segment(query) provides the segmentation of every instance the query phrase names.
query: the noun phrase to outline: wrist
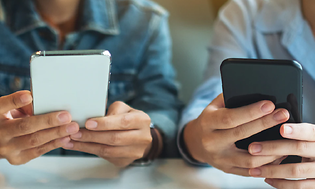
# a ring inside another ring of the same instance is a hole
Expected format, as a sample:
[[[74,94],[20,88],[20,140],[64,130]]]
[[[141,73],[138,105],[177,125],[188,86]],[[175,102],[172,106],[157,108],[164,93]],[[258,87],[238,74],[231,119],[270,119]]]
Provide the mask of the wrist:
[[[152,161],[158,157],[161,154],[163,146],[163,138],[161,134],[158,129],[154,128],[154,126],[155,125],[151,124],[150,128],[152,139],[151,143],[149,144],[145,150],[143,157],[140,159],[135,160],[132,164],[132,165],[137,166],[141,166],[150,165]]]
[[[153,131],[151,130],[152,141],[151,142],[146,149],[144,154],[143,158],[147,158],[152,153],[154,153],[153,159],[157,158],[161,153],[163,148],[163,140],[162,136],[157,128],[153,128],[152,127]],[[157,144],[154,144],[155,143]]]
[[[183,131],[183,137],[184,143],[186,147],[187,151],[192,158],[201,163],[207,163],[204,161],[203,154],[204,154],[203,151],[202,143],[200,139],[201,135],[202,137],[201,133],[198,133],[197,130],[196,120],[193,120],[187,124]]]

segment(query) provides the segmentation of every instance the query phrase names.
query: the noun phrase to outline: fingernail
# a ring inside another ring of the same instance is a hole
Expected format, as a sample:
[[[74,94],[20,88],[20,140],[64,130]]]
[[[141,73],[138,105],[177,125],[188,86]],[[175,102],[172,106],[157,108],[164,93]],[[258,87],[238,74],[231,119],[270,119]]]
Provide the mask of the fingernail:
[[[74,147],[74,144],[70,142],[66,144],[65,143],[64,148],[70,149]]]
[[[71,139],[69,137],[65,137],[61,139],[60,138],[60,142],[63,144],[64,144],[68,143]]]
[[[288,135],[293,133],[293,128],[291,126],[285,125],[284,126],[284,134]]]
[[[262,145],[258,144],[253,144],[255,145],[251,145],[250,150],[252,154],[259,153],[262,151]]]
[[[79,127],[76,123],[73,123],[69,124],[66,128],[66,132],[69,134],[74,134],[78,132],[79,131]]]
[[[93,129],[97,128],[98,123],[95,121],[90,120],[86,122],[86,127],[89,129]]]
[[[71,138],[78,139],[80,139],[82,137],[82,133],[81,132],[77,132],[76,134],[71,135]]]
[[[269,184],[270,185],[274,184],[273,183],[273,180],[271,179],[265,179],[265,182]]]
[[[253,176],[260,176],[261,174],[261,170],[259,169],[250,169],[249,172],[250,175]]]
[[[30,94],[25,94],[21,96],[20,95],[20,99],[23,104],[28,103],[32,101],[32,98]]]
[[[58,121],[59,119],[60,123],[65,123],[69,122],[71,118],[70,117],[68,113],[60,113],[58,116]]]
[[[272,110],[273,112],[274,107],[272,103],[268,102],[264,104],[261,108],[262,112],[267,113],[271,112]]]
[[[279,121],[283,121],[288,118],[288,115],[284,112],[286,111],[282,111],[282,110],[278,112],[274,115],[274,120]]]

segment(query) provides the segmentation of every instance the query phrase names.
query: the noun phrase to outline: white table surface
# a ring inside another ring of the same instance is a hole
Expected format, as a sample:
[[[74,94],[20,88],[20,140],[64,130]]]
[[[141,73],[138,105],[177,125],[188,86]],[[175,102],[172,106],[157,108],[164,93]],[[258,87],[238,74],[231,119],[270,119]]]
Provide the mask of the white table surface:
[[[126,169],[120,169],[116,168],[105,160],[99,158],[55,157],[40,157],[24,165],[18,166],[12,166],[5,160],[0,160],[0,189],[35,189],[58,188],[70,188],[83,189],[87,188],[96,189],[100,188],[104,189],[108,188],[113,189],[177,189],[218,189],[222,188],[249,189],[266,189],[271,187],[264,183],[263,179],[249,178],[226,174],[214,168],[207,168],[193,167],[188,165],[179,159],[156,160],[153,164],[147,167],[130,167]]]

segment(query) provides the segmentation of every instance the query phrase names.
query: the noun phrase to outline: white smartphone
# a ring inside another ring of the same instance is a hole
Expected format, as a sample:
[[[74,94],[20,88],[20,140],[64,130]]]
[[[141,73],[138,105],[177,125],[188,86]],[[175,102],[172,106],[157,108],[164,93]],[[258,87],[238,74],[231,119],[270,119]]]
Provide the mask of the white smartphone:
[[[33,54],[30,61],[31,85],[31,89],[33,97],[33,107],[34,115],[46,114],[47,113],[64,110],[70,112],[73,121],[77,122],[81,128],[85,126],[86,119],[105,116],[111,63],[111,56],[109,52],[104,50],[72,50],[70,51],[40,51]]]

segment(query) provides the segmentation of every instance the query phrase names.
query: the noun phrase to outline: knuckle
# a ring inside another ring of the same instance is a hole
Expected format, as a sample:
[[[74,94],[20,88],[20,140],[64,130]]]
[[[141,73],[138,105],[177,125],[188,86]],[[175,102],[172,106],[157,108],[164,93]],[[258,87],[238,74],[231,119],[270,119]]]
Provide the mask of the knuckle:
[[[221,116],[221,123],[228,126],[233,126],[233,120],[230,114],[228,113],[224,114]]]
[[[13,96],[11,98],[11,102],[14,107],[19,107],[19,101],[20,103],[19,99]]]
[[[34,150],[34,155],[33,153],[34,157],[38,157],[46,153],[47,149],[47,147],[45,146],[40,146],[35,149],[37,150]]]
[[[129,128],[129,127],[131,123],[131,119],[129,115],[123,115],[121,119],[121,125],[123,129],[125,129]]]
[[[99,153],[100,157],[110,157],[111,155],[109,148],[108,148],[104,146],[100,148]]]
[[[302,154],[308,151],[308,142],[298,141],[296,144],[296,148],[297,152]]]
[[[19,131],[23,133],[28,133],[31,129],[30,121],[27,119],[21,119],[17,126]]]
[[[112,145],[117,145],[121,143],[121,140],[118,133],[116,132],[112,132],[110,135],[109,140],[109,144]]]
[[[56,135],[59,139],[60,138],[64,136],[63,132],[64,128],[60,127],[59,126],[56,130]]]
[[[242,136],[244,136],[246,132],[244,127],[242,126],[241,126],[234,128],[232,131],[232,135],[237,138],[242,138]]]
[[[252,120],[255,119],[257,116],[257,109],[255,108],[251,108],[247,111],[247,115],[251,121]]]
[[[269,145],[263,146],[263,149],[266,149],[272,153],[273,152],[279,151],[278,150],[278,145],[275,143],[272,142],[270,143],[267,144]]]
[[[257,167],[257,163],[255,159],[253,158],[252,158],[247,161],[245,163],[246,168],[256,168]]]
[[[117,106],[118,107],[125,106],[125,103],[121,101],[116,101],[111,105],[116,107]]]
[[[212,154],[217,154],[218,144],[217,146],[217,142],[218,140],[216,139],[220,137],[213,134],[209,134],[211,135],[202,136],[200,140],[200,143],[203,148],[208,152],[206,153],[210,153],[215,152]]]
[[[208,118],[212,116],[212,110],[208,109],[210,108],[205,108],[201,115],[197,118],[198,121],[200,126],[204,129],[208,127],[209,125]],[[213,120],[218,122],[218,120],[216,119],[211,119]],[[214,118],[217,118],[217,116],[214,116]]]
[[[51,144],[51,148],[54,149],[58,148],[62,146],[60,140],[54,140]]]
[[[31,147],[35,147],[39,145],[40,143],[40,137],[38,133],[32,133],[30,138],[29,143]]]
[[[304,168],[303,167],[298,165],[294,165],[291,170],[292,176],[294,177],[298,177],[302,176],[305,172]]]
[[[308,187],[304,185],[304,182],[296,182],[294,188],[299,189],[307,189]],[[308,188],[312,188],[314,187],[310,187]]]
[[[149,115],[142,111],[139,111],[140,115],[142,116],[142,120],[144,123],[149,124],[151,123],[151,119]]]
[[[265,117],[261,119],[261,124],[264,129],[267,128],[269,128],[271,125],[272,127],[271,122],[269,117]]]
[[[54,126],[55,118],[54,116],[50,115],[45,118],[46,122],[47,125],[50,126]]]
[[[226,163],[225,158],[221,157],[220,155],[214,154],[212,155],[211,156],[211,162],[212,160],[213,164],[218,165],[224,165]]]
[[[203,130],[206,130],[204,129],[208,127],[208,123],[207,120],[202,117],[199,119],[199,124]]]
[[[201,140],[201,144],[204,149],[208,149],[208,147],[210,144],[209,145],[210,141],[209,143],[209,138],[206,137],[202,137]]]
[[[105,117],[106,118],[102,118],[101,121],[103,125],[103,127],[107,127],[110,126],[110,120],[109,119]]]
[[[266,173],[264,174],[268,176],[268,178],[274,178],[276,174],[276,171],[273,169],[264,169],[263,172]]]

